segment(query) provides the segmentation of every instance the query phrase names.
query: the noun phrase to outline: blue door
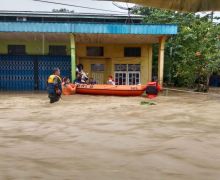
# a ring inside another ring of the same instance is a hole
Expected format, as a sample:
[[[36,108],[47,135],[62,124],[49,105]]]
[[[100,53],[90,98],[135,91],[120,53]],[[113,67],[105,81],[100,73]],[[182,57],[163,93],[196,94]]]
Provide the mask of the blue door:
[[[26,91],[39,90],[46,90],[46,84],[48,76],[51,74],[53,68],[58,67],[61,69],[61,76],[70,77],[71,71],[71,61],[69,56],[35,56],[21,55],[17,56],[7,55],[0,55],[0,90]]]
[[[53,69],[57,67],[61,70],[61,77],[70,77],[71,73],[71,60],[70,56],[39,56],[38,59],[38,74],[39,86],[39,90],[46,90],[46,86],[47,80],[49,76],[52,72]]]

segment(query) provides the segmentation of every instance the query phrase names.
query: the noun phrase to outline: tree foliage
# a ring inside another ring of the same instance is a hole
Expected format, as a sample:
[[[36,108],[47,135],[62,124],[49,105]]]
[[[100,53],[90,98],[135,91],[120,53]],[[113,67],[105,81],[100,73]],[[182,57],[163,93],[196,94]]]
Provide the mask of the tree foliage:
[[[170,82],[174,82],[178,86],[182,86],[193,87],[196,79],[203,78],[203,82],[208,84],[208,80],[211,74],[220,70],[220,28],[219,24],[213,22],[213,16],[209,14],[203,17],[197,14],[191,13],[181,13],[172,11],[162,10],[150,8],[137,8],[134,12],[145,16],[144,21],[146,23],[169,23],[173,23],[178,25],[178,34],[172,37],[168,40],[166,45],[165,64],[165,74],[166,80]],[[157,54],[159,53],[154,53],[154,59],[157,60]]]

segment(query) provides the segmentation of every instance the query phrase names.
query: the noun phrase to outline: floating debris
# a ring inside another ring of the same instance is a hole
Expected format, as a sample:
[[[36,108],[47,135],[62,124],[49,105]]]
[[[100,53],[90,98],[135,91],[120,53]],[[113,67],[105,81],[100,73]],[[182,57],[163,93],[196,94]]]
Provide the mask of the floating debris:
[[[140,105],[156,105],[156,103],[151,101],[142,101],[141,100]]]

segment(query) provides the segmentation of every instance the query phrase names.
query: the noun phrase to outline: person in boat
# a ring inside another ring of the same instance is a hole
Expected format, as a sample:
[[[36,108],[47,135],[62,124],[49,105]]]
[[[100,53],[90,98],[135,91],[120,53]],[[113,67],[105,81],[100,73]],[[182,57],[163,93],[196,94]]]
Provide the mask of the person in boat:
[[[88,82],[89,78],[88,77],[88,73],[85,73],[83,69],[83,65],[82,64],[78,64],[76,68],[77,76],[78,74],[77,83],[84,84],[86,84]]]
[[[86,73],[85,72],[81,72],[79,73],[78,71],[76,79],[72,82],[75,84],[86,84],[87,83],[89,78],[88,77]]]
[[[146,90],[146,94],[147,98],[151,98],[150,99],[157,97],[157,96],[159,92],[160,90],[161,92],[161,87],[158,83],[158,81],[152,81],[154,82],[149,82],[147,85]]]
[[[90,79],[89,77],[89,82],[87,83],[93,85],[96,84],[96,81],[91,77]]]
[[[86,84],[89,79],[88,77],[88,73],[85,73],[82,69],[80,73],[81,75],[81,82],[82,84]]]
[[[82,64],[78,64],[76,68],[76,72],[79,73],[83,70],[83,65]]]
[[[115,85],[115,82],[112,76],[110,75],[108,78],[107,84],[110,85]]]
[[[70,95],[75,94],[76,90],[76,85],[70,83],[70,79],[68,78],[63,78],[62,89],[63,96],[64,95]]]
[[[76,78],[73,82],[75,84],[80,84],[81,82],[81,74],[79,73],[77,73]]]
[[[54,103],[58,101],[59,101],[60,98],[62,93],[62,81],[60,75],[60,69],[58,68],[54,68],[53,73],[53,74],[49,76],[47,83],[48,96],[50,100],[50,103]]]

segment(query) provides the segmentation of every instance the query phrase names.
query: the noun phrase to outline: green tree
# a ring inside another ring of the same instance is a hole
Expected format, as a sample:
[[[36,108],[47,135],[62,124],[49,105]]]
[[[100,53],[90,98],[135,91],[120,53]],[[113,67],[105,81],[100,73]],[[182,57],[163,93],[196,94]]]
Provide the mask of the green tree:
[[[162,10],[151,8],[137,8],[134,12],[145,16],[144,21],[146,23],[173,23],[178,25],[178,34],[172,37],[167,41],[165,55],[165,81],[174,82],[178,86],[194,87],[196,79],[208,87],[210,75],[214,72],[219,71],[220,65],[220,28],[219,24],[213,22],[211,14],[200,18],[200,15],[192,13],[181,13],[172,11]],[[154,52],[154,67],[157,67],[157,52]],[[157,48],[154,48],[154,51],[157,51]]]

